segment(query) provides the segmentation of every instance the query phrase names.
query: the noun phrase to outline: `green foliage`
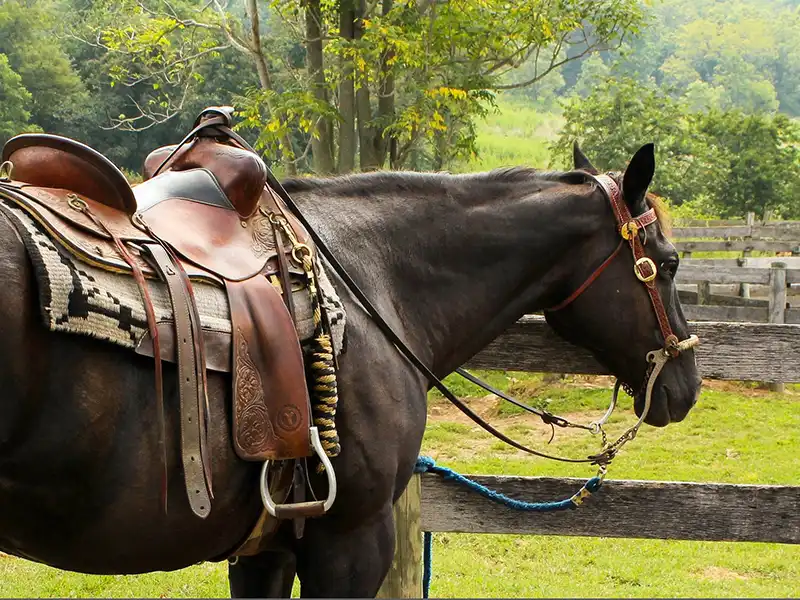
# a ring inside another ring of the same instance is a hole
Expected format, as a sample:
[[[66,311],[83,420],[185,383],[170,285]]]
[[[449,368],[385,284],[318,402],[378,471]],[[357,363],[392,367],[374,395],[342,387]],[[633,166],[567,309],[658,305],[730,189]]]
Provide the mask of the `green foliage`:
[[[21,77],[10,67],[6,54],[0,54],[0,144],[4,143],[7,139],[30,127],[29,123],[30,113],[28,109],[31,101],[31,95],[23,85]]]
[[[114,18],[100,24],[102,44],[108,52],[107,69],[115,85],[150,86],[137,103],[135,116],[116,117],[120,123],[135,126],[150,116],[184,110],[178,99],[192,94],[198,66],[229,47],[249,58],[251,73],[258,71],[258,85],[239,89],[238,103],[250,127],[259,130],[258,147],[270,152],[281,152],[290,162],[299,163],[311,150],[310,137],[320,140],[313,150],[340,148],[334,135],[348,114],[356,113],[362,158],[374,149],[375,157],[367,157],[367,167],[439,168],[475,154],[475,120],[485,115],[509,72],[542,50],[541,73],[521,85],[533,84],[555,68],[553,62],[564,46],[581,43],[586,53],[615,44],[626,34],[638,30],[642,12],[638,0],[605,0],[558,3],[540,2],[508,3],[502,0],[470,0],[440,3],[415,0],[389,0],[379,3],[272,1],[261,5],[257,40],[237,5],[206,4],[202,10],[192,3],[138,2],[103,2]],[[356,86],[358,101],[346,106],[338,89],[350,80]],[[308,32],[310,11],[318,11],[319,17],[311,17],[324,39],[320,50]],[[350,34],[339,30],[351,18],[357,32]],[[254,19],[250,5],[246,19]],[[554,58],[547,62],[543,58],[552,52]]]
[[[780,111],[796,116],[800,114],[800,13],[795,6],[781,0],[731,0],[724,2],[709,0],[662,0],[654,5],[650,13],[651,24],[640,35],[633,37],[624,50],[619,72],[645,82],[650,78],[675,90],[674,95],[680,98],[685,92],[691,97],[690,104],[694,110],[715,108],[724,110],[738,108],[747,112]]]
[[[750,210],[761,214],[768,208],[775,214],[785,218],[800,218],[800,124],[783,115],[748,115],[739,111],[713,112],[696,117],[696,131],[707,143],[721,149],[720,165],[726,177],[720,177],[713,195],[714,201],[722,217],[738,217]]]
[[[28,2],[20,0],[8,0],[0,4],[0,54],[6,54],[9,67],[19,75],[22,85],[31,95],[26,108],[30,113],[30,120],[46,131],[57,133],[72,132],[74,126],[84,114],[84,106],[87,98],[82,81],[75,71],[58,35],[61,24],[57,16],[62,7],[56,2],[47,0]]]
[[[686,101],[676,100],[664,89],[651,82],[641,84],[629,78],[607,80],[594,88],[586,99],[572,98],[564,107],[565,125],[553,148],[556,161],[564,168],[571,167],[571,146],[576,139],[598,169],[620,169],[641,144],[652,142],[656,145],[657,170],[651,190],[669,199],[673,204],[692,203],[685,212],[739,216],[751,210],[761,213],[766,207],[786,217],[800,216],[800,131],[797,124],[784,115],[749,115],[737,110],[690,113]]]
[[[621,170],[639,147],[646,143],[655,142],[657,166],[652,191],[677,203],[696,196],[711,193],[714,187],[718,161],[715,149],[699,142],[692,129],[693,125],[683,103],[674,99],[664,90],[651,82],[643,85],[629,78],[606,79],[596,85],[585,99],[574,97],[564,105],[565,124],[560,136],[553,146],[554,159],[561,168],[572,168],[572,144],[576,139],[599,170]]]

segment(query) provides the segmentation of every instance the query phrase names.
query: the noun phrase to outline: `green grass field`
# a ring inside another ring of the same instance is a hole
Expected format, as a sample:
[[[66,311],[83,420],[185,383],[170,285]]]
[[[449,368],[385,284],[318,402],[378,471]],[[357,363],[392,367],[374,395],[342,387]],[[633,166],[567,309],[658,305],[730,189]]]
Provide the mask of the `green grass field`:
[[[557,114],[539,112],[529,105],[513,99],[501,97],[498,100],[498,110],[477,124],[479,154],[477,158],[454,165],[451,170],[455,172],[467,172],[486,171],[501,167],[524,166],[540,169],[548,169],[550,157],[548,145],[556,136],[563,123],[562,117]]]
[[[720,543],[537,536],[438,534],[434,535],[434,577],[431,595],[447,597],[583,596],[616,597],[800,597],[800,547],[774,544]],[[617,478],[750,483],[796,484],[800,478],[800,395],[793,386],[785,395],[775,395],[750,385],[714,384],[708,386],[686,421],[663,429],[645,428],[617,459],[608,477]],[[202,564],[177,572],[130,576],[88,576],[64,572],[4,555],[0,561],[0,597],[195,597],[228,595],[225,564]],[[432,392],[423,453],[463,473],[588,476],[591,470],[525,457],[481,432]],[[572,376],[553,382],[535,374],[493,372],[488,374],[492,383],[557,412],[589,419],[602,412],[610,390],[608,378]],[[492,418],[502,430],[528,443],[543,444],[548,431],[532,418],[501,407],[494,397],[474,396],[469,401],[483,415]],[[594,439],[572,431],[555,439],[552,450],[577,454],[595,448]],[[610,433],[619,433],[632,422],[629,401],[611,421]],[[473,396],[473,388],[461,383],[455,386],[461,395]]]

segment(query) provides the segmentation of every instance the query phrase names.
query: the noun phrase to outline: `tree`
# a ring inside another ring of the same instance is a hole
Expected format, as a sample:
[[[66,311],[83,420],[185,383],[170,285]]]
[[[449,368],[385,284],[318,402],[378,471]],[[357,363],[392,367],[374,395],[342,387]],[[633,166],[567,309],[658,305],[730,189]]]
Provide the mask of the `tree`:
[[[438,167],[474,150],[474,119],[491,106],[494,90],[531,86],[567,61],[618,45],[626,35],[638,29],[642,9],[636,0],[580,0],[509,3],[499,0],[461,0],[443,3],[431,0],[341,0],[335,3],[316,0],[273,0],[262,4],[252,0],[226,6],[215,0],[198,9],[196,3],[108,1],[103,13],[114,12],[114,22],[104,24],[99,41],[107,50],[114,66],[109,70],[118,85],[148,87],[147,99],[135,114],[118,120],[118,125],[133,128],[156,121],[166,121],[183,110],[180,100],[191,93],[199,66],[231,48],[247,58],[258,77],[258,86],[242,91],[237,103],[246,128],[258,131],[257,147],[272,154],[280,153],[289,172],[311,156],[316,172],[346,171],[358,164],[365,170],[383,167]],[[507,83],[507,74],[528,60],[537,66],[529,79]]]
[[[0,54],[0,147],[11,137],[25,130],[30,128],[29,120],[30,116],[29,108],[31,100],[31,95],[22,84],[22,79],[10,66],[6,54]]]
[[[571,91],[579,96],[584,98],[588,96],[597,86],[602,84],[610,76],[610,69],[598,54],[584,59],[581,64],[581,70],[574,86]]]
[[[800,125],[784,115],[751,115],[735,110],[725,112],[715,111],[699,115],[696,121],[697,132],[710,143],[722,149],[721,162],[726,174],[714,191],[714,201],[722,216],[741,216],[750,210],[762,214],[766,208],[785,218],[800,218]]]
[[[599,169],[619,169],[636,148],[647,142],[655,142],[657,165],[652,191],[678,205],[692,203],[696,206],[709,207],[722,216],[742,216],[748,211],[762,213],[767,207],[785,217],[800,217],[800,125],[785,115],[748,114],[740,110],[690,112],[686,103],[672,98],[668,92],[651,82],[645,85],[628,78],[609,79],[584,99],[575,97],[564,107],[565,124],[552,150],[562,166],[570,168],[572,142],[577,139]]]
[[[567,168],[571,168],[572,142],[577,139],[599,169],[620,169],[642,144],[653,142],[656,148],[657,170],[651,190],[677,204],[700,195],[710,194],[717,182],[719,158],[715,149],[704,144],[694,136],[692,120],[684,103],[671,97],[670,93],[651,82],[644,84],[629,78],[609,78],[597,85],[585,99],[574,97],[565,104],[564,111],[565,122],[558,139],[552,147],[554,159],[558,165]]]
[[[56,2],[38,1],[7,0],[0,4],[0,53],[7,55],[8,64],[19,76],[24,87],[30,94],[30,102],[26,108],[30,113],[30,120],[48,132],[68,134],[74,133],[74,126],[81,122],[87,97],[81,81],[64,49],[62,39],[56,35],[59,24],[55,16],[58,12]]]
[[[622,51],[623,57],[615,72],[643,81],[653,78],[657,84],[670,86],[680,95],[694,85],[693,103],[705,104],[715,100],[714,108],[725,109],[739,108],[748,112],[777,111],[800,116],[800,12],[783,0],[731,0],[723,3],[712,0],[662,0],[650,10],[651,27],[643,28],[639,35],[629,39]]]

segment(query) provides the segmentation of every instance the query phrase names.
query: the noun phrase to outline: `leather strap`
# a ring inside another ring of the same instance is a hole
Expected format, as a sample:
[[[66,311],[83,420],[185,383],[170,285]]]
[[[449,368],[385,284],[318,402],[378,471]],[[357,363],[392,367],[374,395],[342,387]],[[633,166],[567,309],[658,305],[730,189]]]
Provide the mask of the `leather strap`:
[[[295,459],[293,471],[293,486],[292,501],[296,504],[306,504],[306,488],[305,459]],[[302,539],[305,527],[305,515],[300,515],[294,518],[293,523],[294,534],[296,539]]]
[[[414,367],[422,373],[432,386],[439,390],[448,400],[484,430],[513,447],[529,454],[569,463],[607,463],[613,458],[605,453],[590,456],[585,459],[574,459],[552,456],[532,449],[510,438],[485,421],[449,390],[445,385],[402,340],[381,315],[310,224],[291,197],[269,168],[267,172],[268,183],[286,204],[307,231],[319,251],[323,255],[351,292],[361,304],[381,331],[411,363]]]
[[[291,277],[289,271],[289,267],[284,248],[284,242],[282,234],[279,227],[273,221],[271,224],[276,246],[280,282],[282,289],[284,302],[292,318],[296,323],[296,316],[292,291]]]
[[[159,244],[155,243],[144,246],[153,260],[167,286],[173,310],[175,323],[180,405],[181,455],[188,501],[194,514],[201,518],[205,518],[210,514],[211,500],[207,487],[201,451],[202,423],[198,389],[197,356],[192,328],[190,308],[191,302],[185,289],[180,275],[167,251]]]
[[[637,277],[646,286],[665,344],[665,350],[673,357],[680,353],[677,349],[678,339],[673,332],[659,292],[656,286],[657,268],[655,264],[646,254],[638,232],[648,224],[656,220],[655,212],[652,208],[636,219],[632,218],[626,202],[624,200],[619,186],[614,179],[606,174],[594,176],[610,200],[611,206],[618,224],[618,228],[623,238],[627,240],[631,249],[634,261],[634,270]]]
[[[123,259],[130,267],[142,297],[148,328],[152,341],[155,364],[155,379],[156,405],[159,433],[159,446],[162,462],[162,472],[160,496],[163,508],[166,515],[168,506],[168,463],[166,445],[166,423],[163,394],[163,372],[160,354],[160,342],[154,308],[144,275],[139,265],[127,249],[123,241],[90,210],[87,203],[72,193],[68,198],[70,207],[86,216],[99,228],[112,238],[116,248]]]
[[[201,461],[210,497],[214,498],[208,440],[209,420],[210,410],[207,389],[207,379],[205,349],[204,339],[199,312],[191,281],[176,253],[168,244],[161,242],[162,246],[169,256],[179,276],[186,296],[189,312],[191,328],[191,340],[194,351],[195,369],[197,373],[198,386],[196,392],[196,400],[199,414],[200,444]],[[176,334],[176,341],[182,338]]]
[[[570,304],[586,290],[602,273],[619,253],[623,247],[625,240],[621,240],[613,252],[586,280],[582,285],[575,290],[572,294],[559,304],[547,310],[550,311],[557,311],[562,309]]]

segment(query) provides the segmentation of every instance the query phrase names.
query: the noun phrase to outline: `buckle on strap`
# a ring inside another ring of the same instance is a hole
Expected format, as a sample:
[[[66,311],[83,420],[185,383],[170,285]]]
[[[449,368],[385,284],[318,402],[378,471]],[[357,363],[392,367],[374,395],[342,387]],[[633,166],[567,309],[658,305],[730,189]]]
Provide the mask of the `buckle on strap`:
[[[657,275],[657,268],[654,262],[650,258],[645,256],[635,261],[634,270],[636,276],[641,282],[648,283],[654,280]]]
[[[626,240],[630,240],[637,236],[639,231],[639,226],[636,220],[631,220],[621,225],[620,230],[620,236]]]

